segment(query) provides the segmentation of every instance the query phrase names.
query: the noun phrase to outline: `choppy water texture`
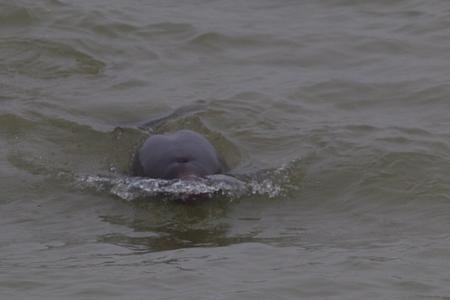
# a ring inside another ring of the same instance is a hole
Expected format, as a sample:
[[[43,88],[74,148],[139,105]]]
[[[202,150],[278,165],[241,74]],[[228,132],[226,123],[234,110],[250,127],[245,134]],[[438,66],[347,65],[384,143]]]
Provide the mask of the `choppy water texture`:
[[[329,0],[309,1],[131,1],[0,0],[0,299],[450,299],[450,291],[450,21],[450,4],[445,0],[419,1],[412,0],[374,1]],[[164,120],[152,127],[152,132],[169,132],[185,127],[205,134],[224,156],[239,181],[232,183],[164,183],[127,177],[126,173],[133,151],[150,133],[137,127],[150,120]],[[183,194],[187,191],[206,192],[208,198],[190,205],[167,200],[176,193]]]

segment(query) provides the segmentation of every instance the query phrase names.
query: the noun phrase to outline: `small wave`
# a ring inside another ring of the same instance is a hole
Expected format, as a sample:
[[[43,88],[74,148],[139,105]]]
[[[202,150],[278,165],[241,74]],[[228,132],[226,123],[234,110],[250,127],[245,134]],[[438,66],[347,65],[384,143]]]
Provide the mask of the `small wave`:
[[[79,181],[83,187],[96,189],[98,191],[105,191],[127,201],[132,201],[137,199],[158,198],[169,200],[189,201],[194,200],[198,197],[203,198],[205,197],[210,198],[217,195],[232,198],[236,198],[248,195],[264,195],[270,198],[278,196],[282,188],[268,179],[260,181],[253,181],[245,182],[230,176],[224,175],[212,175],[205,178],[198,178],[195,180],[172,180],[154,179],[134,177],[119,177],[93,176],[89,175],[80,177]]]
[[[88,54],[78,50],[69,44],[42,39],[31,39],[11,38],[9,39],[3,39],[0,48],[0,52],[5,59],[0,62],[0,66],[4,72],[8,72],[7,74],[15,73],[41,79],[50,79],[64,77],[68,77],[74,75],[96,75],[102,72],[106,64],[96,59]]]
[[[16,26],[26,26],[31,25],[39,19],[32,12],[29,8],[17,6],[17,5],[9,3],[0,3],[0,25],[4,28]]]

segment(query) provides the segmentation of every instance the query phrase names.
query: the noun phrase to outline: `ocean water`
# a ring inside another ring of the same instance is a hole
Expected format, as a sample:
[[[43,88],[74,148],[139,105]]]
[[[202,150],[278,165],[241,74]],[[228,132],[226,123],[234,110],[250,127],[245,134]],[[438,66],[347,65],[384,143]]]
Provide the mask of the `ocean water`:
[[[444,0],[419,1],[413,0],[370,1],[365,0],[273,1],[172,1],[0,0],[0,299],[450,299],[450,4]],[[186,205],[169,199],[180,189],[179,183],[142,182],[127,176],[128,165],[136,148],[148,135],[172,131],[184,128],[195,130],[207,136],[223,155],[240,183],[223,186],[210,183],[180,187],[184,191],[208,192],[208,199]],[[138,127],[145,123],[153,125],[144,130]]]

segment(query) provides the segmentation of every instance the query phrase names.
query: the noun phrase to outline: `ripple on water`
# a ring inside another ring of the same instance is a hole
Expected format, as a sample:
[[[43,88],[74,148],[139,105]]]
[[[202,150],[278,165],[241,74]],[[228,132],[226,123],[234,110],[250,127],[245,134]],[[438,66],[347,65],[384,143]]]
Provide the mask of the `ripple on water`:
[[[37,21],[37,19],[28,8],[24,7],[20,7],[12,6],[5,4],[0,4],[0,26],[3,27],[22,26],[31,25]]]
[[[12,38],[10,39],[3,39],[0,45],[0,72],[5,72],[8,74],[14,73],[40,79],[49,79],[79,75],[95,75],[101,73],[106,64],[64,43],[40,39],[24,39]]]

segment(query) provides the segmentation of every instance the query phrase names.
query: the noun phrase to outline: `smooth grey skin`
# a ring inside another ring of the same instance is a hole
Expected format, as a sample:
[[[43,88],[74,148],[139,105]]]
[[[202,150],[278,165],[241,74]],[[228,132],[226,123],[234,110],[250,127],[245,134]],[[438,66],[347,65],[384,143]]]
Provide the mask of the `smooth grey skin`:
[[[217,152],[213,145],[203,136],[191,130],[182,130],[174,133],[159,135],[154,135],[148,138],[140,148],[136,152],[133,163],[131,167],[131,176],[165,179],[189,179],[193,177],[202,177],[215,174],[223,174],[228,168]]]

